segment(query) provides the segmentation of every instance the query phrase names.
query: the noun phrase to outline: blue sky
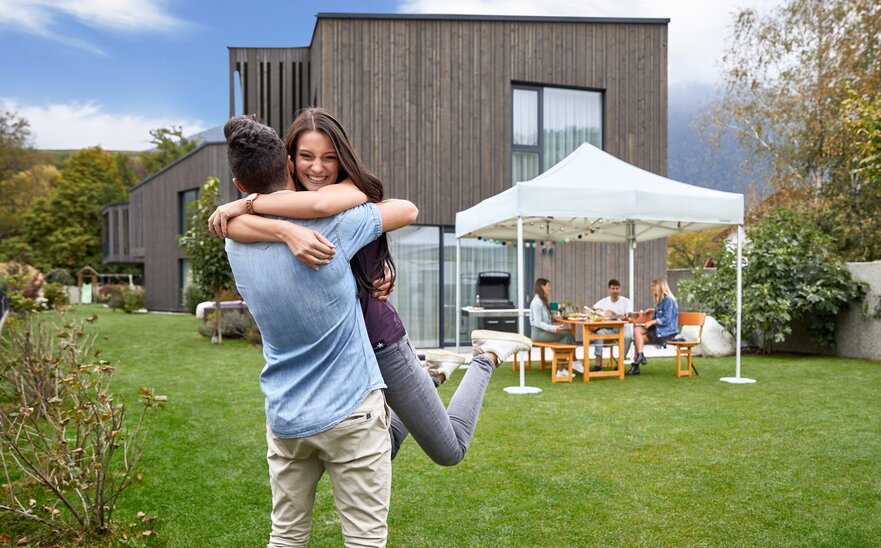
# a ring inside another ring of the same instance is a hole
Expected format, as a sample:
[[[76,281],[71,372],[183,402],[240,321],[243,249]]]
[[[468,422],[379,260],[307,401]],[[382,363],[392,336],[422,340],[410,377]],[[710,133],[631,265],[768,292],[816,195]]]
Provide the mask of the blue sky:
[[[717,65],[732,10],[743,5],[766,9],[778,0],[546,0],[539,3],[525,0],[412,0],[359,2],[355,1],[183,0],[0,0],[0,109],[16,111],[30,121],[35,145],[40,148],[78,148],[97,145],[110,149],[140,150],[149,147],[149,129],[174,124],[183,126],[187,134],[223,123],[228,116],[228,46],[263,47],[293,47],[309,45],[318,12],[375,12],[468,13],[575,16],[670,17],[669,81],[673,84],[690,81],[715,82],[718,78]]]

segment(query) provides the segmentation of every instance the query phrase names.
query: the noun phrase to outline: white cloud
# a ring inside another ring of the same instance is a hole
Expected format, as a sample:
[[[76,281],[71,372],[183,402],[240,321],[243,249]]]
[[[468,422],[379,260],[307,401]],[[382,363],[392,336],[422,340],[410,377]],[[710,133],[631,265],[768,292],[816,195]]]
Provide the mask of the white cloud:
[[[73,19],[79,23],[98,29],[133,32],[163,32],[178,31],[190,24],[165,12],[165,0],[0,0],[0,27],[12,28],[97,54],[106,55],[99,47],[85,40],[70,36],[68,32],[63,32],[58,29],[59,21],[65,18]]]
[[[668,80],[672,84],[684,81],[698,81],[714,83],[718,80],[721,58],[726,38],[729,34],[733,13],[740,8],[751,7],[763,11],[772,6],[779,4],[782,0],[668,0],[661,2],[654,0],[545,0],[538,2],[527,0],[406,0],[400,4],[400,11],[407,13],[439,13],[589,17],[665,18],[671,19],[668,30]]]
[[[199,120],[173,118],[169,117],[149,117],[137,114],[115,113],[107,112],[102,105],[95,103],[59,103],[40,105],[26,105],[10,99],[0,98],[0,110],[16,112],[20,116],[28,120],[33,134],[34,147],[42,149],[78,149],[99,145],[108,150],[144,150],[153,146],[149,141],[149,130],[172,125],[182,126],[186,134],[193,134],[206,128],[206,124]]]

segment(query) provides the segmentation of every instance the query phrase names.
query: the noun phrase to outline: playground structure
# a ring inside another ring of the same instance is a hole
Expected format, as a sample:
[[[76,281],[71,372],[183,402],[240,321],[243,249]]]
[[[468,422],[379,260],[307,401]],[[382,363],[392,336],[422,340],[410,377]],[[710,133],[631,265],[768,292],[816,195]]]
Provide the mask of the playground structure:
[[[127,279],[129,289],[135,289],[132,274],[100,273],[90,266],[87,265],[79,270],[76,275],[77,285],[77,290],[76,295],[71,294],[71,301],[83,304],[89,304],[93,302],[93,291],[96,295],[101,286],[109,284],[110,280],[121,279]]]

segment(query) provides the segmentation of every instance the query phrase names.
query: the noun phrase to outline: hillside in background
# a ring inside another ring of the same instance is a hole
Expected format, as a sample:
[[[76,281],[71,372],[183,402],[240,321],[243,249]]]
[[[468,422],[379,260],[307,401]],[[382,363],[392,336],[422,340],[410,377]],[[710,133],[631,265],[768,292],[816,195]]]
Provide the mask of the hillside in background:
[[[675,180],[704,187],[727,191],[738,192],[750,195],[755,189],[764,195],[764,185],[760,183],[753,185],[753,177],[743,169],[742,163],[748,156],[747,151],[740,147],[733,131],[726,134],[718,145],[707,142],[707,137],[699,128],[698,120],[705,114],[716,95],[716,88],[709,84],[690,82],[670,86],[668,93],[668,177]]]

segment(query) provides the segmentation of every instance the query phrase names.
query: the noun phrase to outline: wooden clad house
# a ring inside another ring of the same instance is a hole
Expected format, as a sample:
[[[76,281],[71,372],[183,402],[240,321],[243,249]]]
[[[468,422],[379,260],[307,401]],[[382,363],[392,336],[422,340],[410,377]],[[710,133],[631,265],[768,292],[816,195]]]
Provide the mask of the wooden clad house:
[[[342,121],[362,158],[384,182],[388,196],[411,199],[420,208],[419,224],[393,234],[392,242],[399,275],[398,290],[392,295],[417,346],[436,346],[455,339],[454,279],[455,243],[452,232],[456,212],[541,173],[586,141],[643,169],[665,176],[667,160],[667,19],[632,19],[492,16],[319,13],[310,46],[294,48],[229,48],[230,114],[256,113],[283,136],[297,109],[314,105],[326,107]],[[535,276],[551,279],[556,300],[591,304],[606,294],[606,283],[611,276],[621,280],[627,295],[627,249],[623,246],[574,242],[538,242],[528,255],[526,287],[530,290]],[[132,189],[130,223],[135,223],[135,196],[141,193],[139,218],[153,227],[175,222],[164,208],[211,173],[228,182],[226,168],[191,155]],[[156,308],[177,309],[183,273],[173,280],[170,259],[183,260],[170,233],[160,273],[149,266],[153,258],[146,241],[136,247],[133,224],[129,234],[131,251],[142,248],[149,305]],[[467,239],[463,244],[463,293],[466,304],[473,298],[477,273],[490,270],[516,273],[513,246]],[[636,261],[636,307],[649,307],[649,280],[666,274],[666,242],[662,240],[638,246]],[[201,166],[184,170],[180,164],[193,162]],[[209,154],[222,156],[222,145]],[[182,181],[192,174],[190,187]]]

